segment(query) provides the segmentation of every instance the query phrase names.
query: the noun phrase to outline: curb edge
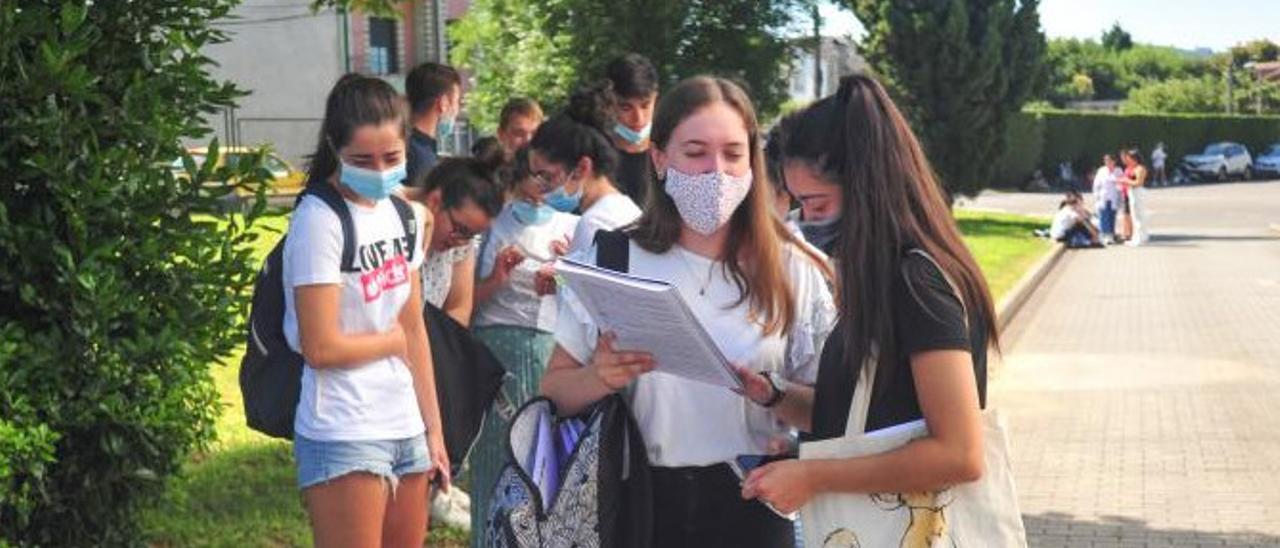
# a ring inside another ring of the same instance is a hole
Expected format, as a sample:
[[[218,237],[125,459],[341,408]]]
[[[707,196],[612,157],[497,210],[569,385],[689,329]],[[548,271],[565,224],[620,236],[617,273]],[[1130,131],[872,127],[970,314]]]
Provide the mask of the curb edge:
[[[1001,298],[996,307],[997,325],[1000,332],[1004,331],[1048,274],[1059,261],[1067,249],[1065,244],[1058,243],[1052,250],[1038,261],[1028,272],[1023,275],[1009,292]],[[1274,228],[1280,229],[1280,225],[1273,225]]]

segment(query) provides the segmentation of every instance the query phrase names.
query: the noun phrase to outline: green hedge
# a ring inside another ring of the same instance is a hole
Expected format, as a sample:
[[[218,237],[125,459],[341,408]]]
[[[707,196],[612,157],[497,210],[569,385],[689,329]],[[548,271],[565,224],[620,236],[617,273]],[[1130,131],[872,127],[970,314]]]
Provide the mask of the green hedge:
[[[1077,174],[1082,174],[1099,164],[1102,155],[1126,146],[1138,146],[1147,156],[1157,142],[1165,142],[1169,167],[1175,166],[1184,155],[1202,150],[1206,144],[1218,141],[1232,141],[1244,144],[1254,153],[1270,144],[1280,141],[1280,116],[1236,116],[1189,114],[1122,114],[1049,110],[1021,112],[1012,120],[1006,136],[1006,150],[998,162],[996,185],[1006,187],[1022,186],[1038,167],[1050,178],[1056,176],[1058,163],[1071,160]]]

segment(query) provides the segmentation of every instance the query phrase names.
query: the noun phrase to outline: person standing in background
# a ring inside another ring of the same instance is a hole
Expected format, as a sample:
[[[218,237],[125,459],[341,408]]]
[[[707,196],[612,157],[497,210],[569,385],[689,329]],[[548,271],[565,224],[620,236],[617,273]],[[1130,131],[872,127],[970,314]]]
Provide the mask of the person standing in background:
[[[437,63],[425,63],[416,67],[406,76],[405,83],[411,114],[407,171],[408,175],[407,186],[420,187],[426,174],[439,162],[439,141],[451,136],[461,106],[462,92],[460,75],[453,67]]]
[[[478,265],[473,330],[476,338],[485,344],[502,364],[507,374],[494,405],[486,415],[483,429],[470,456],[473,503],[471,509],[472,547],[485,546],[484,531],[492,490],[507,456],[509,422],[518,408],[538,394],[540,380],[555,344],[553,333],[557,315],[556,283],[550,266],[567,248],[566,240],[576,227],[578,216],[550,208],[544,201],[544,188],[529,168],[526,148],[516,152],[513,164],[504,177],[511,199],[494,221],[481,246]]]
[[[529,160],[531,171],[544,187],[544,203],[561,212],[581,211],[581,217],[568,245],[568,256],[592,247],[597,230],[613,230],[630,224],[640,217],[641,211],[633,200],[620,191],[613,178],[617,168],[619,152],[610,141],[608,130],[614,122],[612,108],[616,101],[607,82],[578,90],[572,95],[565,110],[539,127],[529,145]]]
[[[1158,186],[1163,186],[1167,185],[1167,179],[1165,165],[1167,154],[1165,150],[1165,146],[1163,142],[1158,142],[1151,154],[1153,174],[1153,182]]]
[[[1099,217],[1102,244],[1109,245],[1115,243],[1115,220],[1120,197],[1117,185],[1118,178],[1123,176],[1123,172],[1117,165],[1114,157],[1110,153],[1103,156],[1103,164],[1097,171],[1093,180],[1093,193],[1095,201],[1095,208]]]
[[[533,99],[521,97],[509,99],[501,110],[497,132],[496,136],[507,152],[508,158],[512,158],[518,150],[527,145],[544,119],[544,114],[539,104]]]
[[[1132,227],[1131,239],[1126,244],[1132,246],[1138,246],[1145,245],[1149,239],[1148,228],[1146,224],[1146,206],[1145,202],[1146,186],[1149,175],[1142,158],[1140,151],[1135,147],[1122,153],[1122,160],[1125,164],[1124,177],[1119,180],[1121,184],[1128,188],[1128,196],[1129,216]]]
[[[616,121],[612,129],[613,142],[619,153],[619,162],[613,177],[622,192],[643,208],[656,178],[651,156],[649,136],[658,95],[658,73],[650,60],[639,54],[629,53],[610,62],[605,69],[606,79],[611,83],[615,99],[614,117]]]

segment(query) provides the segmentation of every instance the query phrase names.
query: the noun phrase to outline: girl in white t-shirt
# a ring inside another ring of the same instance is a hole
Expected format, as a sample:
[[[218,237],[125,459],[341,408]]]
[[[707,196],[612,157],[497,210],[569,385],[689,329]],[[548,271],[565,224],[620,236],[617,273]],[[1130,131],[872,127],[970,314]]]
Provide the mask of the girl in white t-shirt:
[[[744,379],[766,376],[775,384],[813,384],[822,347],[836,316],[825,262],[800,243],[772,212],[772,190],[764,172],[759,130],[751,102],[741,88],[725,79],[701,77],[683,81],[663,96],[656,112],[652,133],[654,160],[663,181],[651,196],[647,212],[629,233],[629,273],[673,282],[706,331]],[[727,463],[739,456],[772,454],[791,432],[775,418],[775,408],[758,406],[730,390],[655,371],[648,348],[615,348],[611,335],[601,334],[572,292],[564,289],[556,343],[541,389],[561,413],[572,414],[625,386],[653,468],[654,546],[790,547],[794,539],[794,525],[755,500],[743,500],[739,480]]]
[[[423,244],[427,213],[416,211],[417,234],[407,234],[390,196],[405,178],[405,106],[393,88],[380,79],[347,74],[334,86],[327,101],[321,137],[308,174],[308,186],[331,185],[342,197],[353,223],[356,253],[352,265],[342,265],[344,237],[339,215],[317,196],[305,195],[293,213],[283,251],[282,271],[285,293],[285,333],[291,347],[303,354],[306,363],[295,424],[294,450],[299,482],[317,546],[422,545],[427,527],[426,499],[430,478],[435,477],[447,488],[449,479],[430,353],[421,311],[419,270]]]
[[[576,91],[565,111],[540,126],[530,143],[530,168],[544,186],[546,204],[562,212],[581,211],[581,218],[569,242],[569,254],[575,254],[591,247],[597,230],[612,230],[630,224],[640,217],[641,209],[614,184],[612,176],[619,162],[618,152],[607,133],[614,125],[612,109],[616,101],[608,86],[595,86]]]
[[[567,242],[578,222],[578,216],[553,209],[545,203],[540,185],[529,169],[527,148],[517,151],[509,176],[512,198],[495,219],[481,243],[475,293],[476,310],[472,320],[473,332],[504,366],[509,376],[504,383],[495,406],[486,417],[482,434],[469,458],[474,488],[471,510],[473,545],[480,545],[491,489],[507,456],[505,440],[512,412],[538,393],[538,385],[554,345],[553,331],[556,324],[555,282],[551,270],[551,262],[565,251]]]

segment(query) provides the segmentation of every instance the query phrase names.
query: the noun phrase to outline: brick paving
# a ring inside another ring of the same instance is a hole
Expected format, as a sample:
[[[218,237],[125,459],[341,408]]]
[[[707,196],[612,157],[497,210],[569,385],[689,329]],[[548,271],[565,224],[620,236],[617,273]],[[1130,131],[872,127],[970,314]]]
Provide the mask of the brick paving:
[[[1154,190],[1150,195],[1152,246],[1068,252],[1006,332],[1005,355],[992,382],[991,402],[1003,409],[1010,423],[1015,477],[1032,547],[1280,546],[1280,235],[1267,227],[1280,219],[1280,181]],[[1023,203],[1038,207],[1042,196],[1006,195],[980,198],[975,205],[994,207]]]

